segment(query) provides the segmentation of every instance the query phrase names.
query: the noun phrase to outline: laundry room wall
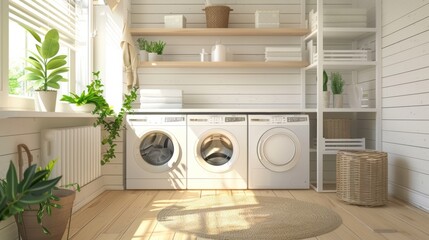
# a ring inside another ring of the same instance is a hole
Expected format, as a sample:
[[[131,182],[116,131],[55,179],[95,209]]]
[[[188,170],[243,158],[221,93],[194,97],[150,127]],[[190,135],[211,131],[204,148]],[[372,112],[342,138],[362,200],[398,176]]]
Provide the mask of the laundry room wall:
[[[429,33],[428,29],[429,21],[428,15],[429,9],[429,1],[411,0],[407,1],[383,1],[382,62],[383,66],[382,77],[382,147],[389,155],[389,192],[397,197],[416,205],[429,210],[429,100]]]

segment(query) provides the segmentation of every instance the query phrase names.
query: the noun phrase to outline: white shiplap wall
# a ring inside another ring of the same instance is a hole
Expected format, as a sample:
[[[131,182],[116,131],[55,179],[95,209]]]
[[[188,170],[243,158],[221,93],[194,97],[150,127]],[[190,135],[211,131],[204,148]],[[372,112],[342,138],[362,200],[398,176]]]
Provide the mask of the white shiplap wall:
[[[173,88],[183,90],[183,100],[185,108],[301,108],[302,103],[301,78],[301,69],[257,69],[241,68],[227,69],[223,68],[211,69],[174,68],[160,69],[140,68],[139,72],[140,88],[146,89],[161,88]],[[229,60],[242,61],[264,61],[265,46],[292,46],[301,47],[301,37],[292,37],[288,36],[276,37],[258,36],[254,37],[236,36],[206,36],[178,37],[153,36],[144,38],[151,41],[161,40],[168,42],[162,59],[170,61],[199,61],[201,49],[210,52],[213,45],[218,41],[227,46],[232,54]],[[205,27],[204,1],[198,0],[182,0],[178,1],[164,0],[131,0],[131,27],[164,27],[164,15],[183,14],[187,19],[187,28]],[[213,0],[212,3],[226,4],[235,10],[230,13],[229,27],[254,27],[255,10],[280,10],[280,17],[281,27],[304,27],[304,1],[298,0],[287,1],[279,0],[257,1],[232,0],[226,1]]]
[[[382,126],[383,150],[389,153],[389,191],[397,197],[429,210],[429,99],[429,0],[390,1],[386,0],[383,3],[382,61],[383,65],[382,94]]]

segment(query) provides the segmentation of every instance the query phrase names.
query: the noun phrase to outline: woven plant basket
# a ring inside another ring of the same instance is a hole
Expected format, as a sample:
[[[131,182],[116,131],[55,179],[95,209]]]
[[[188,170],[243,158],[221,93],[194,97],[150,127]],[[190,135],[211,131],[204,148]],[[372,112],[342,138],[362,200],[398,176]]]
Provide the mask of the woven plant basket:
[[[204,12],[205,10],[206,18],[206,22],[207,28],[228,28],[229,16],[230,11],[234,10],[227,6],[208,6],[203,9]]]
[[[337,195],[339,199],[348,203],[353,204],[367,206],[378,206],[385,205],[388,199],[387,192],[387,153],[381,152],[364,150],[360,151],[359,150],[355,151],[347,150],[349,151],[338,151],[336,158]]]

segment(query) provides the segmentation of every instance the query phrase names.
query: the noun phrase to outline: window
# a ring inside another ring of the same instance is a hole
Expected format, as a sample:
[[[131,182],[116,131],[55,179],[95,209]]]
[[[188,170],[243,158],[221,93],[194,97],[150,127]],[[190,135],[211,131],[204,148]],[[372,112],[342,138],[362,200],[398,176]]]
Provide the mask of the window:
[[[70,70],[65,76],[70,82],[61,83],[59,95],[66,93],[70,91],[76,92],[80,91],[86,86],[89,81],[91,72],[90,67],[90,14],[92,9],[90,0],[12,0],[8,1],[1,1],[1,8],[0,23],[2,27],[1,34],[2,38],[1,47],[2,53],[1,62],[1,68],[0,107],[32,109],[32,100],[28,98],[32,95],[33,88],[30,81],[20,81],[19,77],[25,74],[26,60],[30,50],[35,52],[35,39],[20,25],[24,25],[32,28],[41,36],[48,30],[52,28],[56,28],[60,34],[61,47],[60,52],[68,56],[67,60]],[[7,68],[7,74],[4,72]]]

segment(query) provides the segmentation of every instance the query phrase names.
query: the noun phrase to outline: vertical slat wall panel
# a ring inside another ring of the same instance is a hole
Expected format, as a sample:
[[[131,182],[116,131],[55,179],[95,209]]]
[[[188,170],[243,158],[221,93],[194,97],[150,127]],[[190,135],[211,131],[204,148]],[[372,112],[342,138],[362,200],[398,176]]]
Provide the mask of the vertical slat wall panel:
[[[382,55],[383,59],[382,100],[382,109],[383,150],[389,153],[389,192],[397,197],[428,210],[429,206],[429,113],[429,103],[428,99],[429,93],[429,37],[428,23],[429,1],[383,1],[383,24]]]

